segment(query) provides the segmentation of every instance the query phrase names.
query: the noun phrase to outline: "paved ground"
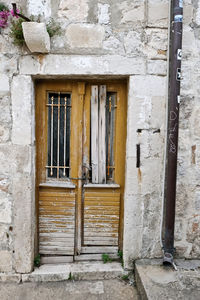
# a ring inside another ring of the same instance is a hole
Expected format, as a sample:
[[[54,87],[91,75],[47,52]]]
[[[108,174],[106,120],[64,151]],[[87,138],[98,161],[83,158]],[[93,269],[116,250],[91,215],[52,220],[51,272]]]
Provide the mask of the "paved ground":
[[[13,283],[0,283],[0,300],[124,300],[140,300],[139,296],[135,287],[124,281],[119,279],[110,279],[112,280],[84,281],[74,281],[70,280],[59,282],[45,282],[41,283],[35,282],[26,282],[21,284]]]
[[[138,289],[142,295],[142,299],[157,300],[175,300],[179,299],[184,300],[200,300],[200,260],[174,260],[179,270],[175,271],[170,267],[164,267],[161,260],[141,260],[136,262],[136,280]]]

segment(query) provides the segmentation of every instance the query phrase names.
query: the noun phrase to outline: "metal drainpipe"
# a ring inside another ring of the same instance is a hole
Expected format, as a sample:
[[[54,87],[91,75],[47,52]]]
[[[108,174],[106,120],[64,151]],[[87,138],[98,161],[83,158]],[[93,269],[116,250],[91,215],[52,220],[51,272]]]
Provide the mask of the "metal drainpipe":
[[[171,264],[176,268],[173,261],[174,247],[174,235],[175,215],[176,193],[177,158],[178,144],[179,111],[180,93],[181,67],[182,43],[182,29],[183,7],[183,0],[171,0],[170,23],[170,35],[169,58],[169,78],[168,87],[169,91],[168,96],[168,118],[167,141],[166,169],[165,186],[165,206],[164,231],[164,238],[163,243],[164,253],[163,264]]]

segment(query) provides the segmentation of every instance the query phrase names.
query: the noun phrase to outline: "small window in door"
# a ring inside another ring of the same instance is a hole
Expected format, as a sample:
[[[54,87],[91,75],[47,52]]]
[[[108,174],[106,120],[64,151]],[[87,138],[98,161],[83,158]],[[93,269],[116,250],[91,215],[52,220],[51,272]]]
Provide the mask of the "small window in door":
[[[110,183],[114,182],[115,162],[114,154],[115,150],[115,129],[116,109],[117,107],[116,102],[117,94],[114,92],[110,92],[106,91],[106,85],[100,86],[92,86],[91,89],[91,154],[91,170],[90,175],[92,183],[97,183],[101,184]]]
[[[107,92],[106,103],[106,181],[109,182],[113,182],[114,180],[114,168],[115,170],[114,161],[114,145],[115,125],[115,120],[116,100],[116,93]]]
[[[67,93],[49,92],[47,96],[48,122],[48,165],[46,166],[47,170],[47,178],[57,179],[68,178],[70,170],[70,126],[71,104],[71,94]]]

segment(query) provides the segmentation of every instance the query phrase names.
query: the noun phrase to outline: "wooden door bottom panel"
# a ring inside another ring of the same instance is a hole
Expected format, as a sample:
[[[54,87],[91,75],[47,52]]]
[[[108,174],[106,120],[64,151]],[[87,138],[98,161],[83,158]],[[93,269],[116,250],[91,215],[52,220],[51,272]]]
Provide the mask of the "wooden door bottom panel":
[[[74,190],[72,193],[70,190],[60,189],[56,190],[56,188],[50,189],[46,187],[40,187],[39,192],[39,254],[60,255],[74,255],[74,247],[75,225],[75,198],[76,196]]]
[[[103,245],[108,246],[117,246],[118,244],[119,221],[120,213],[120,189],[110,189],[106,188],[106,190],[102,188],[97,188],[93,189],[88,188],[84,195],[84,245],[94,245],[99,246]]]

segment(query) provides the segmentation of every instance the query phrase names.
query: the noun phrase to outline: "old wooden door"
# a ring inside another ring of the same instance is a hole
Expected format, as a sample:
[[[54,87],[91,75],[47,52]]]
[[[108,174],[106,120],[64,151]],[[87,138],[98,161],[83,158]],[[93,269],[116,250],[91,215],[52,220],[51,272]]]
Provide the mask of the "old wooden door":
[[[108,82],[98,83],[71,81],[38,81],[36,85],[36,194],[38,213],[38,250],[41,255],[56,258],[70,257],[77,260],[89,254],[114,253],[121,247],[123,223],[123,203],[125,160],[126,123],[126,82]]]

